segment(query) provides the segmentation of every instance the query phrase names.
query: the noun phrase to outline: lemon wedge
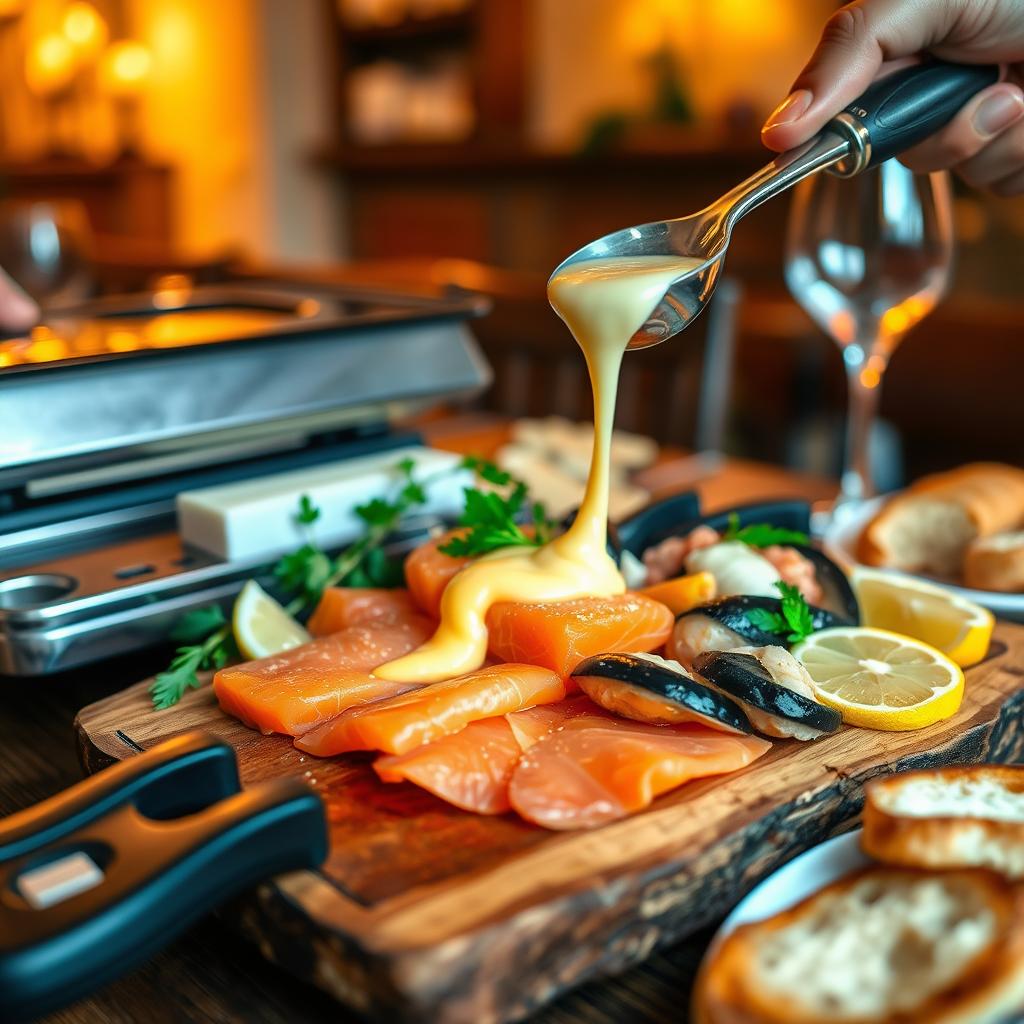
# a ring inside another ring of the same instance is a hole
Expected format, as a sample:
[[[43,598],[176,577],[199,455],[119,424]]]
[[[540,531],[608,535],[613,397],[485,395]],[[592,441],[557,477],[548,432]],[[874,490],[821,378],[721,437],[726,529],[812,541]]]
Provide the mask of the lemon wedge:
[[[994,617],[988,610],[938,585],[873,569],[859,568],[853,573],[852,584],[860,605],[864,625],[891,630],[920,640],[938,649],[962,667],[974,665],[987,655],[994,627]]]
[[[263,658],[300,645],[311,640],[310,634],[283,607],[261,588],[255,580],[249,580],[238,595],[233,608],[232,625],[237,645],[243,656],[249,659]]]
[[[869,627],[836,627],[818,631],[792,649],[792,653],[806,668],[812,679],[818,700],[841,713],[845,723],[867,728],[889,731],[910,731],[928,726],[953,715],[960,707],[964,691],[964,677],[961,668],[943,653],[918,640],[891,631]]]

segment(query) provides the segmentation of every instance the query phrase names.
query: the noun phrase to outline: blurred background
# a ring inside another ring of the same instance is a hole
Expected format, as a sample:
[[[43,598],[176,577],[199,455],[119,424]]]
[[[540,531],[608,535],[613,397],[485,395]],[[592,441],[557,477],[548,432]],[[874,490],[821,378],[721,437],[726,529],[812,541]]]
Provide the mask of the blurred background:
[[[407,290],[474,289],[491,295],[495,310],[474,327],[497,374],[480,407],[503,415],[589,417],[589,397],[576,347],[546,303],[544,285],[552,267],[577,246],[620,226],[687,214],[711,201],[766,161],[757,130],[805,60],[835,2],[812,0],[387,0],[0,0],[0,264],[45,300],[145,288],[173,273],[204,283],[256,271],[382,284]],[[787,202],[759,208],[738,229],[728,259],[727,309],[675,342],[628,356],[620,403],[619,424],[681,448],[698,445],[700,397],[719,405],[727,452],[835,475],[839,468],[845,400],[841,355],[790,297],[782,278]],[[1022,459],[1018,386],[1024,377],[1019,268],[1024,236],[1024,200],[993,200],[956,185],[954,213],[959,249],[953,285],[944,303],[912,332],[893,359],[883,398],[881,485],[971,458]],[[41,205],[68,252],[60,280],[32,280],[32,267],[18,266],[18,225]],[[703,344],[712,330],[730,334],[729,387],[708,394]]]

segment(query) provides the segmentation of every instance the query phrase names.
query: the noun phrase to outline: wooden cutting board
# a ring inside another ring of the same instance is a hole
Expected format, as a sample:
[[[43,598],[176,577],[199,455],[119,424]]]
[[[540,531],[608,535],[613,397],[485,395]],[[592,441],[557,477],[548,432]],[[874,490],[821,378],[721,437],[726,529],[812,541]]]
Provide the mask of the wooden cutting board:
[[[1024,753],[1024,627],[1000,623],[989,659],[969,671],[966,698],[956,717],[916,733],[887,733],[850,729],[812,744],[782,741],[752,767],[731,776],[692,783],[659,800],[646,812],[591,832],[550,833],[509,816],[483,817],[461,812],[411,785],[380,784],[363,754],[327,761],[300,754],[287,738],[255,734],[219,711],[208,688],[191,692],[177,708],[153,713],[144,683],[85,708],[76,720],[83,762],[92,772],[184,731],[200,728],[225,739],[236,748],[244,783],[295,774],[314,786],[327,804],[332,850],[323,869],[275,878],[225,913],[259,944],[265,955],[357,1009],[390,1021],[474,1024],[520,1019],[567,988],[595,975],[618,971],[645,958],[656,946],[680,938],[723,916],[754,884],[796,853],[847,827],[860,810],[864,782],[888,771],[959,762],[1020,762]]]

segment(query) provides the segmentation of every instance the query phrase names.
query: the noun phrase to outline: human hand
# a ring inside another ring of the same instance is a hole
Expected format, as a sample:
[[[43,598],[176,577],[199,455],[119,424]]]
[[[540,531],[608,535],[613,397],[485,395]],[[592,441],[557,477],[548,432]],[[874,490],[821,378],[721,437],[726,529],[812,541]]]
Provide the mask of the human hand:
[[[953,168],[971,185],[987,188],[999,196],[1024,193],[1024,22],[1024,4],[1017,0],[858,0],[841,8],[826,23],[820,43],[786,98],[772,114],[762,130],[762,140],[769,148],[781,151],[797,146],[817,133],[829,119],[859,96],[874,79],[925,54],[960,63],[1001,63],[1001,81],[977,93],[944,129],[900,156],[901,161],[916,172]]]
[[[21,290],[1,268],[0,270],[0,333],[12,333],[27,330],[35,324],[39,318],[39,309],[36,303]]]

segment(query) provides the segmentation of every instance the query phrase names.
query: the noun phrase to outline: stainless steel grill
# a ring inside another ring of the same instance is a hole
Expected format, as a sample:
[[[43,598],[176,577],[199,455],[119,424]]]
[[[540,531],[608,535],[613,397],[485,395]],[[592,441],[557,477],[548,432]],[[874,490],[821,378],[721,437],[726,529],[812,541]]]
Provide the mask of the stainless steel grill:
[[[173,500],[180,491],[387,451],[416,439],[391,429],[395,417],[483,390],[491,376],[466,323],[487,309],[483,299],[466,295],[432,299],[350,288],[248,281],[228,287],[185,289],[106,299],[54,314],[29,338],[0,340],[0,673],[36,675],[84,664],[163,641],[175,619],[189,608],[230,599],[245,579],[266,570],[259,564],[225,561],[183,545],[176,531]]]

